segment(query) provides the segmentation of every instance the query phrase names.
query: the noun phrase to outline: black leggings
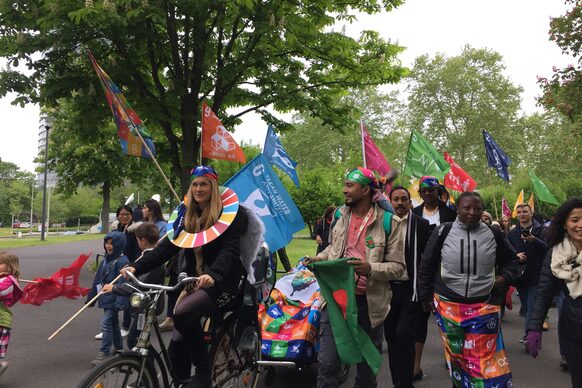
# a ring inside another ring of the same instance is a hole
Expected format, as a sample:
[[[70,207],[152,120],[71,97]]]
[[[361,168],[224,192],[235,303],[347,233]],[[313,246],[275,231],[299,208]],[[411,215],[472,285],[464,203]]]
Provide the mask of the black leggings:
[[[582,370],[581,366],[582,362],[582,341],[568,338],[564,338],[560,335],[560,339],[563,346],[564,355],[568,364],[568,370],[571,376],[572,386],[574,388],[582,388]]]
[[[201,318],[210,314],[216,310],[216,296],[217,292],[215,287],[204,289],[199,289],[184,297],[177,303],[174,315],[174,329],[169,349],[170,359],[173,368],[174,374],[180,378],[185,379],[190,376],[191,363],[197,367],[197,374],[200,372],[208,372],[210,369],[208,352],[201,325]]]

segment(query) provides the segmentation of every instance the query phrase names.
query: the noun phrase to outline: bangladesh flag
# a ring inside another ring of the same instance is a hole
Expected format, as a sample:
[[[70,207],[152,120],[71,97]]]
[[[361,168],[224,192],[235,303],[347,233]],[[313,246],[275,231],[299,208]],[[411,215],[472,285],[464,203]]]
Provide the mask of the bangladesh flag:
[[[351,258],[343,258],[337,260],[313,262],[312,267],[320,287],[320,291],[323,295],[327,303],[327,309],[338,353],[342,362],[346,364],[355,364],[365,361],[376,375],[382,362],[382,357],[368,335],[358,323],[355,288],[354,273],[353,266],[346,263]]]

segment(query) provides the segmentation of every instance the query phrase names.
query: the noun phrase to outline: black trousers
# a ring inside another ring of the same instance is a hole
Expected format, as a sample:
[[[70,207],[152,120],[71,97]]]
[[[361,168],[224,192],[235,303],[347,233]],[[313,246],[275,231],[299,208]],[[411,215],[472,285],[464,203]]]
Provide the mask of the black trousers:
[[[412,295],[412,286],[410,282],[390,284],[393,292],[390,311],[384,322],[384,333],[388,346],[388,350],[389,366],[391,371],[392,381],[396,388],[413,388],[414,363],[415,357],[415,330],[418,325],[418,320],[423,318],[420,314],[420,303],[411,301]]]
[[[560,343],[562,344],[562,348],[565,357],[568,364],[568,370],[571,376],[572,386],[574,388],[582,388],[582,341],[578,339],[577,340],[563,337],[565,338],[560,338]]]

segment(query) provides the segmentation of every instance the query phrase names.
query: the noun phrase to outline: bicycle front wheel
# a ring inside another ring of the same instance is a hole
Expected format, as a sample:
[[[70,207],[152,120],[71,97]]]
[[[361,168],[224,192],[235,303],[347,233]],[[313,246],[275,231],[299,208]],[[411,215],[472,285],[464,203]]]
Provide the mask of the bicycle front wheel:
[[[249,325],[243,331],[240,340],[235,344],[230,331],[226,330],[219,334],[210,351],[210,358],[212,362],[212,379],[213,387],[228,388],[254,388],[258,380],[258,366],[256,363],[260,358],[260,334],[255,326]]]
[[[159,383],[155,380],[155,373],[153,373],[148,363],[142,363],[143,358],[120,355],[115,355],[96,366],[79,384],[76,388],[159,388]],[[140,371],[142,371],[140,380],[138,381]]]

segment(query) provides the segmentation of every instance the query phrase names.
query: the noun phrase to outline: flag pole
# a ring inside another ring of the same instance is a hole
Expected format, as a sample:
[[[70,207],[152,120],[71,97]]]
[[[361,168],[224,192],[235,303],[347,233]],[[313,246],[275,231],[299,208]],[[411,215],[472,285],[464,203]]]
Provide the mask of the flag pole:
[[[204,124],[203,126],[204,116],[205,113],[202,109],[201,113],[201,117],[200,120],[201,124],[200,133],[200,145],[199,150],[200,154],[199,159],[200,165],[202,165],[202,161],[203,149],[202,150],[203,144],[203,132]]]
[[[61,331],[71,322],[84,311],[84,310],[93,305],[93,303],[105,292],[101,291],[89,301],[68,320],[52,334],[48,339],[49,341],[57,335]],[[114,285],[123,275],[120,273],[117,277],[110,282],[109,285]],[[159,244],[163,239],[167,238],[168,234],[165,235],[159,239],[157,244]],[[140,260],[143,255],[142,254],[136,261]]]
[[[179,203],[182,201],[175,191],[172,186],[168,179],[164,173],[152,152],[140,133],[139,128],[136,132],[138,135],[148,154],[158,169],[172,193],[178,202]],[[132,124],[136,127],[138,127],[133,122],[132,120]]]
[[[175,191],[161,168],[158,163],[152,152],[140,133],[139,128],[133,121],[130,115],[127,114],[123,105],[119,102],[117,96],[113,95],[116,100],[120,109],[122,109],[134,128],[138,128],[136,131],[142,143],[145,147],[148,154],[153,161],[173,194],[179,203],[181,202],[180,198]],[[106,89],[105,85],[107,84],[106,80],[103,77],[104,70],[99,66],[91,51],[89,49],[89,55],[91,62],[98,77],[104,89]],[[97,70],[101,70],[101,72]]]
[[[492,181],[490,168],[487,169],[490,186],[493,188],[493,197],[494,207],[496,219],[499,219],[496,200],[495,191],[493,187]]]
[[[364,128],[363,121],[364,120],[360,119],[360,125],[361,139],[362,145],[363,163],[363,167],[366,168],[367,168],[366,163],[365,146],[364,141]]]

